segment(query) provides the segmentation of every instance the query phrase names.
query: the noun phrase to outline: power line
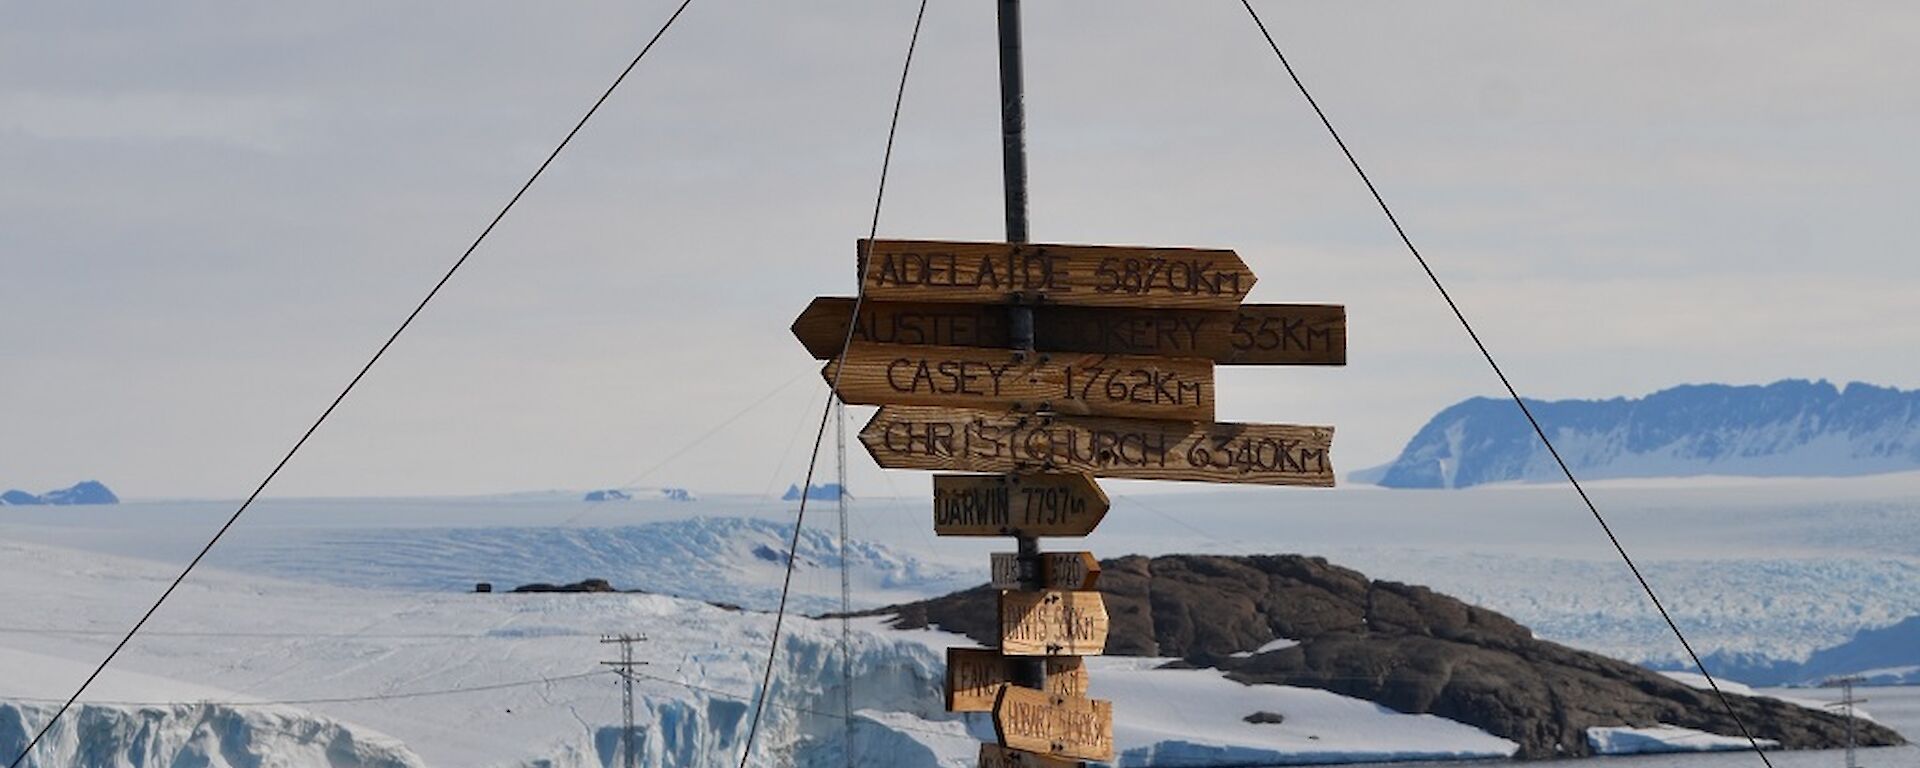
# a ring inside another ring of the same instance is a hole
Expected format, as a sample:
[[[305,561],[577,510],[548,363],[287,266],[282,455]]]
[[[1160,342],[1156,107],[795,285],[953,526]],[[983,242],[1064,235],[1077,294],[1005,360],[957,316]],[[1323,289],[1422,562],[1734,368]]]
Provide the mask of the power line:
[[[705,432],[620,486],[623,488],[632,487],[642,480],[704,442],[731,424],[807,375],[810,371],[803,370],[726,419],[716,424]]]
[[[798,546],[803,528],[805,513],[829,417],[833,410],[844,365],[837,365],[827,401],[821,412],[797,511],[793,534],[789,544],[780,598],[770,639],[767,660],[741,756],[740,768],[745,768],[750,757],[767,696],[770,692],[771,679],[788,602]],[[903,63],[894,101],[865,250],[860,261],[862,271],[850,317],[855,320],[849,324],[836,361],[843,361],[858,326],[857,318],[864,299],[867,270],[871,269],[871,244],[877,233],[885,192],[885,187],[911,65],[927,7],[927,0],[920,0]],[[843,485],[837,492],[844,495]]]
[[[67,700],[39,730],[10,764],[10,768],[18,768],[54,725],[109,665],[216,544],[238,521],[241,516],[398,339],[552,163],[680,16],[692,0],[684,0],[674,12],[626,66],[531,175],[361,368],[172,582]]]
[[[1240,0],[1290,78],[1325,127],[1378,205],[1399,237],[1458,320],[1600,527],[1643,590],[1701,673],[1728,714],[1739,728],[1755,754],[1770,768],[1772,763],[1719,684],[1711,674],[1595,504],[1582,486],[1541,425],[1435,272],[1415,245],[1375,185],[1288,60],[1249,0]]]

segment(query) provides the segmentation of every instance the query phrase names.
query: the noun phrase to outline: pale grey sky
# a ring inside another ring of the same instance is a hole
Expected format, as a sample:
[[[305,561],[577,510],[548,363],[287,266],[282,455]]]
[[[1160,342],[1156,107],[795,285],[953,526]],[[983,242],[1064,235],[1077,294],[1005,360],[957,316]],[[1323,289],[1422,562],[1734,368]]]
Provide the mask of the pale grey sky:
[[[96,477],[130,497],[241,496],[254,485],[677,3],[643,2],[51,3],[0,5],[0,484],[38,491]],[[1920,387],[1913,188],[1920,175],[1920,6],[1904,2],[1259,2],[1274,32],[1524,393],[1541,398],[1630,396],[1685,382],[1818,378]],[[695,0],[680,23],[270,491],[273,496],[465,493],[620,484],[796,375],[798,382],[645,482],[752,493],[797,480],[822,383],[786,325],[813,295],[851,293],[854,239],[863,235],[913,0],[766,3]],[[1343,472],[1386,461],[1437,408],[1499,388],[1233,0],[1048,0],[1027,4],[1033,236],[1043,241],[1234,247],[1260,275],[1252,301],[1337,301],[1349,306],[1351,365],[1343,369],[1228,369],[1219,377],[1222,419],[1337,425],[1334,458]],[[1001,235],[992,2],[933,0],[908,93],[882,234],[993,240]],[[879,473],[854,445],[854,485],[876,493],[917,493],[925,473]]]

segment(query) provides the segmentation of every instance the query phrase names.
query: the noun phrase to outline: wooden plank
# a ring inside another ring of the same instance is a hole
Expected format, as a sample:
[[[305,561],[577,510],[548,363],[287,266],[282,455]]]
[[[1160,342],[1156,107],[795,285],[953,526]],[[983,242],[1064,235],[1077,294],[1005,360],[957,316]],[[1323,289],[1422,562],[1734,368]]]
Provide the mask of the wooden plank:
[[[1101,654],[1109,631],[1109,620],[1101,592],[1050,590],[1034,592],[1002,590],[999,602],[1001,653],[1010,656],[1084,656]]]
[[[1071,590],[1095,590],[1100,570],[1099,563],[1090,551],[1041,553],[1042,587],[1048,589]],[[1021,589],[1017,553],[991,552],[991,587],[997,589]]]
[[[1077,472],[1004,475],[935,475],[933,484],[934,530],[938,536],[1036,536],[1075,537],[1090,535],[1111,508],[1109,499],[1089,475]]]
[[[1002,746],[1043,755],[1103,761],[1111,760],[1113,756],[1112,707],[1109,701],[1054,696],[1022,687],[1009,685],[1002,688],[993,710],[993,718],[996,734]]]
[[[844,360],[828,362],[821,375],[830,384],[838,381],[838,394],[846,403],[864,405],[932,405],[1029,412],[1047,410],[1061,413],[1211,422],[1214,415],[1213,364],[1199,359],[1052,353],[1027,354],[1010,350],[877,344],[857,344],[850,346]]]
[[[991,712],[999,688],[1013,680],[1015,658],[1003,656],[996,648],[948,648],[946,690],[947,710],[953,712]],[[1081,659],[1072,655],[1045,658],[1047,691],[1058,696],[1084,697],[1087,691],[1088,675]]]
[[[1082,761],[1051,757],[1025,752],[990,743],[982,743],[979,760],[979,768],[1084,768],[1088,764]]]
[[[1253,273],[1233,250],[1211,249],[911,240],[862,240],[857,244],[858,266],[866,297],[879,300],[978,303],[1026,302],[1081,306],[1192,308],[1227,310],[1238,306],[1256,281]]]
[[[860,432],[860,440],[881,467],[981,472],[1077,471],[1100,477],[1331,487],[1335,481],[1330,455],[1333,427],[1325,426],[1177,422],[1060,415],[1037,416],[918,406],[884,406]],[[936,496],[936,522],[941,515]]]
[[[1345,306],[1324,304],[1244,304],[1231,311],[1035,306],[1035,347],[1044,351],[1203,358],[1221,365],[1346,365],[1347,341]],[[878,301],[870,299],[860,302],[858,321],[853,328],[853,342],[1005,349],[1011,346],[1006,308],[1000,305]],[[827,360],[838,354],[847,337],[855,300],[849,297],[817,297],[793,323],[792,331],[816,359]]]

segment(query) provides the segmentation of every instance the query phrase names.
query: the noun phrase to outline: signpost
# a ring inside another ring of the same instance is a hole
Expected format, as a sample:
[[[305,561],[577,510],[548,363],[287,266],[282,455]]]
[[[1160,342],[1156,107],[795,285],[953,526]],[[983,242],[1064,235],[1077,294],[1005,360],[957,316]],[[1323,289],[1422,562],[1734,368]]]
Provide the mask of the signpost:
[[[842,359],[829,362],[821,372],[827,382],[839,381],[839,396],[846,403],[865,405],[900,404],[978,408],[1003,408],[1018,412],[1052,411],[1062,413],[1200,421],[1212,421],[1214,414],[1213,364],[1201,359],[1023,352],[962,347],[930,347],[878,344],[854,344]]]
[[[1252,272],[1234,251],[1217,249],[1163,248],[916,240],[860,240],[857,264],[866,297],[879,300],[950,302],[989,304],[1022,301],[1079,306],[1232,309],[1238,306],[1256,281]]]
[[[953,712],[984,712],[991,711],[999,690],[1014,679],[1012,664],[1016,659],[1004,656],[996,649],[951,647],[947,653],[947,710]],[[1043,659],[1047,675],[1045,691],[1054,695],[1072,697],[1085,697],[1088,686],[1088,677],[1081,657],[1060,656]]]
[[[1003,686],[992,712],[995,729],[1001,745],[1036,754],[1106,761],[1113,758],[1112,709],[1109,701],[1058,696],[1010,685]]]
[[[1089,475],[1078,473],[1050,473],[1046,474],[979,475],[936,475],[933,482],[935,535],[943,536],[1053,536],[1078,537],[1090,534],[1110,509],[1110,500]]]
[[[1035,349],[1042,351],[1209,359],[1218,365],[1344,365],[1346,361],[1346,315],[1344,306],[1321,304],[1244,304],[1232,310],[1093,308],[1046,305],[1033,307]],[[879,301],[869,298],[861,302],[851,335],[856,344],[867,343],[1007,349],[1010,337],[1006,308],[998,305]],[[847,338],[856,300],[850,297],[816,297],[790,327],[815,360],[834,359]]]
[[[1099,563],[1090,551],[1073,552],[1042,553],[1041,578],[1043,588],[1057,590],[1095,590],[1100,570]],[[991,587],[997,589],[1020,589],[1018,553],[1006,552],[991,553]]]
[[[1104,651],[1110,620],[1098,586],[1100,564],[1090,551],[1040,552],[1038,537],[1086,537],[1103,520],[1112,505],[1093,477],[1332,487],[1332,427],[1215,422],[1215,365],[1346,365],[1346,308],[1328,304],[1245,304],[1256,277],[1235,251],[1218,249],[1028,243],[1019,0],[997,0],[1006,242],[876,239],[857,242],[860,297],[815,297],[790,327],[844,403],[881,406],[858,437],[881,467],[975,473],[934,476],[933,526],[937,536],[1014,536],[1018,552],[993,553],[991,587],[998,590],[999,648],[949,648],[946,705],[955,712],[991,712],[998,743],[981,745],[981,768],[1085,768],[1081,760],[1113,759],[1112,704],[1087,698],[1088,675],[1081,659]]]
[[[1001,591],[999,604],[1000,618],[1000,652],[1010,656],[1076,656],[1101,655],[1109,630],[1109,619],[1101,593],[1094,591],[1045,590],[1037,591]]]
[[[1331,487],[1335,480],[1330,454],[1333,427],[1228,423],[1203,423],[1057,415],[1029,415],[918,406],[883,406],[858,436],[881,467],[981,472],[1074,471],[1099,477]]]

